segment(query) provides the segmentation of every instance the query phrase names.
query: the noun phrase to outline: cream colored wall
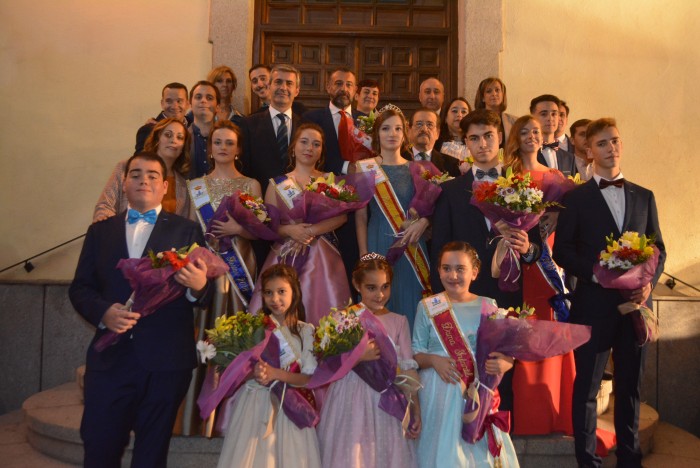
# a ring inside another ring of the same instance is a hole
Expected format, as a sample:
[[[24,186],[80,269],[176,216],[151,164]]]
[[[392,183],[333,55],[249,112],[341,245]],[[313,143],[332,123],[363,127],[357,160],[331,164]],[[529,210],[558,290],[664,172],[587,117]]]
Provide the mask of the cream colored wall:
[[[698,200],[700,193],[697,175],[700,171],[698,152],[700,93],[700,28],[700,11],[695,0],[664,2],[649,0],[590,0],[573,2],[532,0],[528,1],[506,0],[504,4],[505,35],[501,74],[508,88],[509,111],[518,114],[528,113],[530,99],[541,94],[552,93],[567,101],[571,108],[570,123],[578,119],[611,116],[617,118],[624,145],[622,168],[625,177],[655,191],[662,232],[668,253],[666,271],[696,285],[700,285],[700,212]]]
[[[132,155],[136,130],[150,117],[159,113],[161,87],[168,82],[178,81],[190,86],[206,75],[211,66],[211,46],[208,42],[209,26],[209,2],[205,0],[121,0],[117,2],[82,0],[12,2],[1,0],[0,5],[0,103],[4,122],[0,129],[0,220],[0,269],[85,232],[91,220],[94,204],[116,162]],[[71,279],[81,242],[34,261],[37,269],[29,275],[19,268],[0,276],[4,279],[58,280]]]

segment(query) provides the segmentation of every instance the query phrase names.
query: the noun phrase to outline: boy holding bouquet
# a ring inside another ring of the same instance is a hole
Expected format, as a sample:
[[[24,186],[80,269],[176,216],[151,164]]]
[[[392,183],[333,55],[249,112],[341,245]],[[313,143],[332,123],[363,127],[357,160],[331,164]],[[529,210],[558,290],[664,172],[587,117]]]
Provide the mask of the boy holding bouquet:
[[[617,438],[617,466],[641,467],[641,456],[638,433],[641,376],[646,349],[637,345],[631,317],[618,312],[618,305],[630,301],[651,307],[650,293],[662,272],[666,254],[660,231],[654,195],[651,191],[625,180],[620,169],[620,160],[623,146],[615,119],[603,118],[590,123],[586,133],[588,157],[593,159],[594,171],[592,179],[568,193],[562,202],[565,207],[559,217],[553,253],[554,260],[578,281],[571,308],[571,322],[592,326],[591,340],[575,351],[576,371],[573,399],[573,421],[576,455],[579,466],[599,467],[603,461],[596,454],[596,397],[611,348],[614,360],[615,414],[615,430]],[[606,236],[617,238],[625,231],[633,231],[643,235],[655,237],[655,244],[660,252],[655,274],[649,283],[633,291],[627,299],[616,289],[607,289],[601,286],[593,272],[593,265],[599,262],[599,254],[606,249]]]

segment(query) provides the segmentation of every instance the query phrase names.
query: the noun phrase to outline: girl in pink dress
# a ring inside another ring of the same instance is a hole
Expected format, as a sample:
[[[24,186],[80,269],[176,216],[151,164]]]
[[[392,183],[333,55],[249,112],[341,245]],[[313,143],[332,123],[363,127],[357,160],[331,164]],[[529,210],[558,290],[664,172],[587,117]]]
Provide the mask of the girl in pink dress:
[[[371,253],[363,256],[352,273],[353,286],[359,291],[363,305],[381,322],[396,350],[401,374],[398,378],[414,385],[405,391],[410,403],[413,424],[403,428],[402,422],[378,407],[381,394],[374,390],[354,372],[350,372],[344,377],[331,385],[322,408],[321,421],[317,427],[323,467],[338,466],[364,468],[379,467],[416,468],[414,439],[420,434],[420,410],[416,393],[418,386],[417,364],[412,357],[411,338],[407,318],[384,308],[391,294],[392,268],[381,255]],[[362,360],[379,359],[379,350],[375,345],[371,345]],[[412,385],[401,385],[406,389]]]

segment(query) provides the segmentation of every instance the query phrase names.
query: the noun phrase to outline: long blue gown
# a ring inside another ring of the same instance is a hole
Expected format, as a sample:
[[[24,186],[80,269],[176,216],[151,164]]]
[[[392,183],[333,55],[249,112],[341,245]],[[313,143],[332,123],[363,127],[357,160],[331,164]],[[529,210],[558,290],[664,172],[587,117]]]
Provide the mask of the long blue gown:
[[[465,403],[459,385],[445,383],[432,367],[419,371],[421,380],[424,387],[419,393],[421,409],[422,428],[417,447],[418,467],[423,468],[440,466],[451,467],[492,467],[494,461],[488,450],[488,443],[486,435],[475,444],[469,444],[461,438],[462,416]],[[441,343],[421,302],[417,308],[412,345],[414,354],[423,353],[448,356]],[[481,318],[482,300],[494,303],[492,299],[479,297],[473,301],[465,303],[451,303],[458,323],[473,351],[476,352],[476,335]],[[518,460],[511,440],[508,434],[493,428],[503,441],[500,458],[503,467],[519,467]]]
[[[393,265],[393,276],[391,297],[385,308],[407,317],[411,331],[413,327],[416,305],[422,298],[423,289],[406,255],[402,255],[400,259]],[[369,204],[369,218],[367,232],[369,252],[374,252],[385,256],[392,244],[397,240],[390,225],[381,211],[376,199],[372,198]],[[406,211],[415,193],[415,189],[408,164],[400,165],[381,165],[390,181],[402,208]],[[427,254],[425,242],[421,240],[420,244]]]

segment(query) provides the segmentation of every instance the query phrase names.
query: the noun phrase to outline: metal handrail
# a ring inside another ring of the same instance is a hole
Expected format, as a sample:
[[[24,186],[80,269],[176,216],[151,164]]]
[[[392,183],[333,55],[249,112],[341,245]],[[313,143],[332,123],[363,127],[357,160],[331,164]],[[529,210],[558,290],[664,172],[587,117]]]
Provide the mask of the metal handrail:
[[[86,233],[76,237],[53,247],[35,255],[25,259],[12,265],[0,270],[0,274],[4,272],[20,265],[24,264],[24,268],[27,273],[31,272],[35,267],[30,261],[45,254],[50,252],[79,239],[85,237]]]

